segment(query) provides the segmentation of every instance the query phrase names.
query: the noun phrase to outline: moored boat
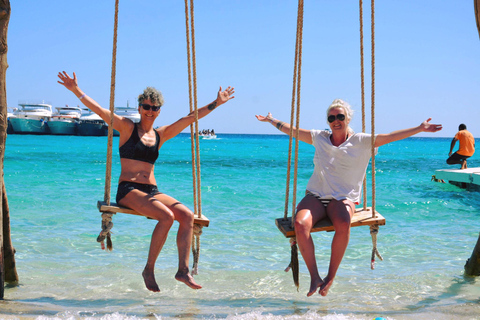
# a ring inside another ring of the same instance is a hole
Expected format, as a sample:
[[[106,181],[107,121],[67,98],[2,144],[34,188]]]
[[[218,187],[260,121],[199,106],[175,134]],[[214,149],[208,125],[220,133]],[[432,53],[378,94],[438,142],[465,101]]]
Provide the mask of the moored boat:
[[[77,135],[77,129],[80,117],[81,117],[82,111],[79,107],[69,107],[68,105],[64,107],[57,107],[57,112],[53,114],[48,124],[49,127],[52,134],[59,135]]]
[[[50,119],[52,115],[52,105],[43,103],[36,104],[20,103],[19,108],[15,108],[10,118],[10,122],[12,126],[14,132],[20,134],[46,134],[51,133],[47,124]]]
[[[7,130],[7,134],[13,134],[14,132],[10,119],[10,118],[14,117],[13,113],[7,111],[7,123],[8,125]]]
[[[128,101],[126,107],[115,107],[114,112],[117,116],[122,116],[131,120],[135,123],[139,123],[140,121],[140,115],[137,108],[129,107]],[[113,132],[114,137],[115,136],[119,136],[119,132],[115,130]]]
[[[82,136],[108,136],[108,127],[106,123],[96,114],[88,110],[88,112],[84,114],[80,117],[77,129],[77,135]]]

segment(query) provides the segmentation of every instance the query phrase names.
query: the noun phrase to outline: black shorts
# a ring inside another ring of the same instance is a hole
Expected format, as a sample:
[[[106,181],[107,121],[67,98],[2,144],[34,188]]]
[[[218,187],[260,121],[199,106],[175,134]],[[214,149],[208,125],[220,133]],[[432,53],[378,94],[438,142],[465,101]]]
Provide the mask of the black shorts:
[[[447,164],[458,164],[469,158],[470,158],[470,156],[466,156],[459,154],[456,152],[455,151],[447,160]]]
[[[123,181],[119,183],[117,191],[116,200],[117,204],[118,204],[120,200],[124,198],[129,192],[136,189],[141,191],[149,195],[153,196],[160,193],[156,185],[138,183],[126,181]]]

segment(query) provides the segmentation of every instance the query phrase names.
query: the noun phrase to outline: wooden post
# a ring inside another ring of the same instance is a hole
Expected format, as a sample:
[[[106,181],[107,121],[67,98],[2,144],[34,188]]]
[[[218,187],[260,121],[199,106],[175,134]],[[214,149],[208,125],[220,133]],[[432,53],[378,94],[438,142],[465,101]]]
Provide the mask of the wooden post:
[[[3,184],[2,191],[2,195],[3,227],[3,239],[4,261],[4,279],[8,284],[13,285],[17,285],[19,280],[18,275],[16,269],[15,256],[15,250],[12,244],[11,238],[10,223],[10,219],[8,201],[7,195],[4,182]]]
[[[465,275],[470,276],[480,276],[480,233],[475,247],[470,258],[467,261],[465,265]]]
[[[476,21],[478,31],[480,37],[480,0],[474,0],[474,6]]]
[[[6,86],[6,71],[8,67],[7,58],[7,52],[8,48],[7,43],[7,34],[11,8],[9,0],[0,0],[0,28],[1,32],[0,37],[0,182],[3,186],[3,164],[7,131],[7,109]],[[3,227],[4,223],[3,214],[3,209],[0,218],[0,300],[3,300],[4,296],[4,253],[3,246],[4,240]],[[4,199],[2,195],[0,199]],[[0,206],[1,209],[4,206]]]

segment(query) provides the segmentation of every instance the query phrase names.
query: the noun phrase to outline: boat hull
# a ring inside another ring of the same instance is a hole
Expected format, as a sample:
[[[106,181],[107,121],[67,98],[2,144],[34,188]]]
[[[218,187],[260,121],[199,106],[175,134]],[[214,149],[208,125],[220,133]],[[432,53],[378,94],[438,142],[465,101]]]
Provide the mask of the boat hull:
[[[108,134],[108,128],[105,124],[99,123],[80,122],[77,128],[77,135],[82,136],[107,136]]]
[[[47,122],[43,119],[16,118],[11,118],[10,121],[14,132],[18,134],[49,134],[50,132]]]
[[[51,134],[56,135],[76,135],[77,133],[77,123],[76,121],[66,120],[57,120],[53,121],[49,121],[48,124]]]

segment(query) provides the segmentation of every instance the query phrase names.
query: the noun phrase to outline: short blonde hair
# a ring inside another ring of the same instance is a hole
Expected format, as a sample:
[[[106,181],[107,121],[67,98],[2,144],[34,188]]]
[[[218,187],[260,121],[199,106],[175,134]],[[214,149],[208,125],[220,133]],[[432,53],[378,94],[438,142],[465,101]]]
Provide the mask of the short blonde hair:
[[[353,117],[354,112],[350,105],[345,101],[341,99],[335,99],[330,105],[327,109],[327,114],[326,112],[327,118],[332,109],[339,108],[344,110],[345,114],[347,120],[350,121]],[[354,133],[353,129],[349,126],[348,125],[348,130],[350,134]]]

